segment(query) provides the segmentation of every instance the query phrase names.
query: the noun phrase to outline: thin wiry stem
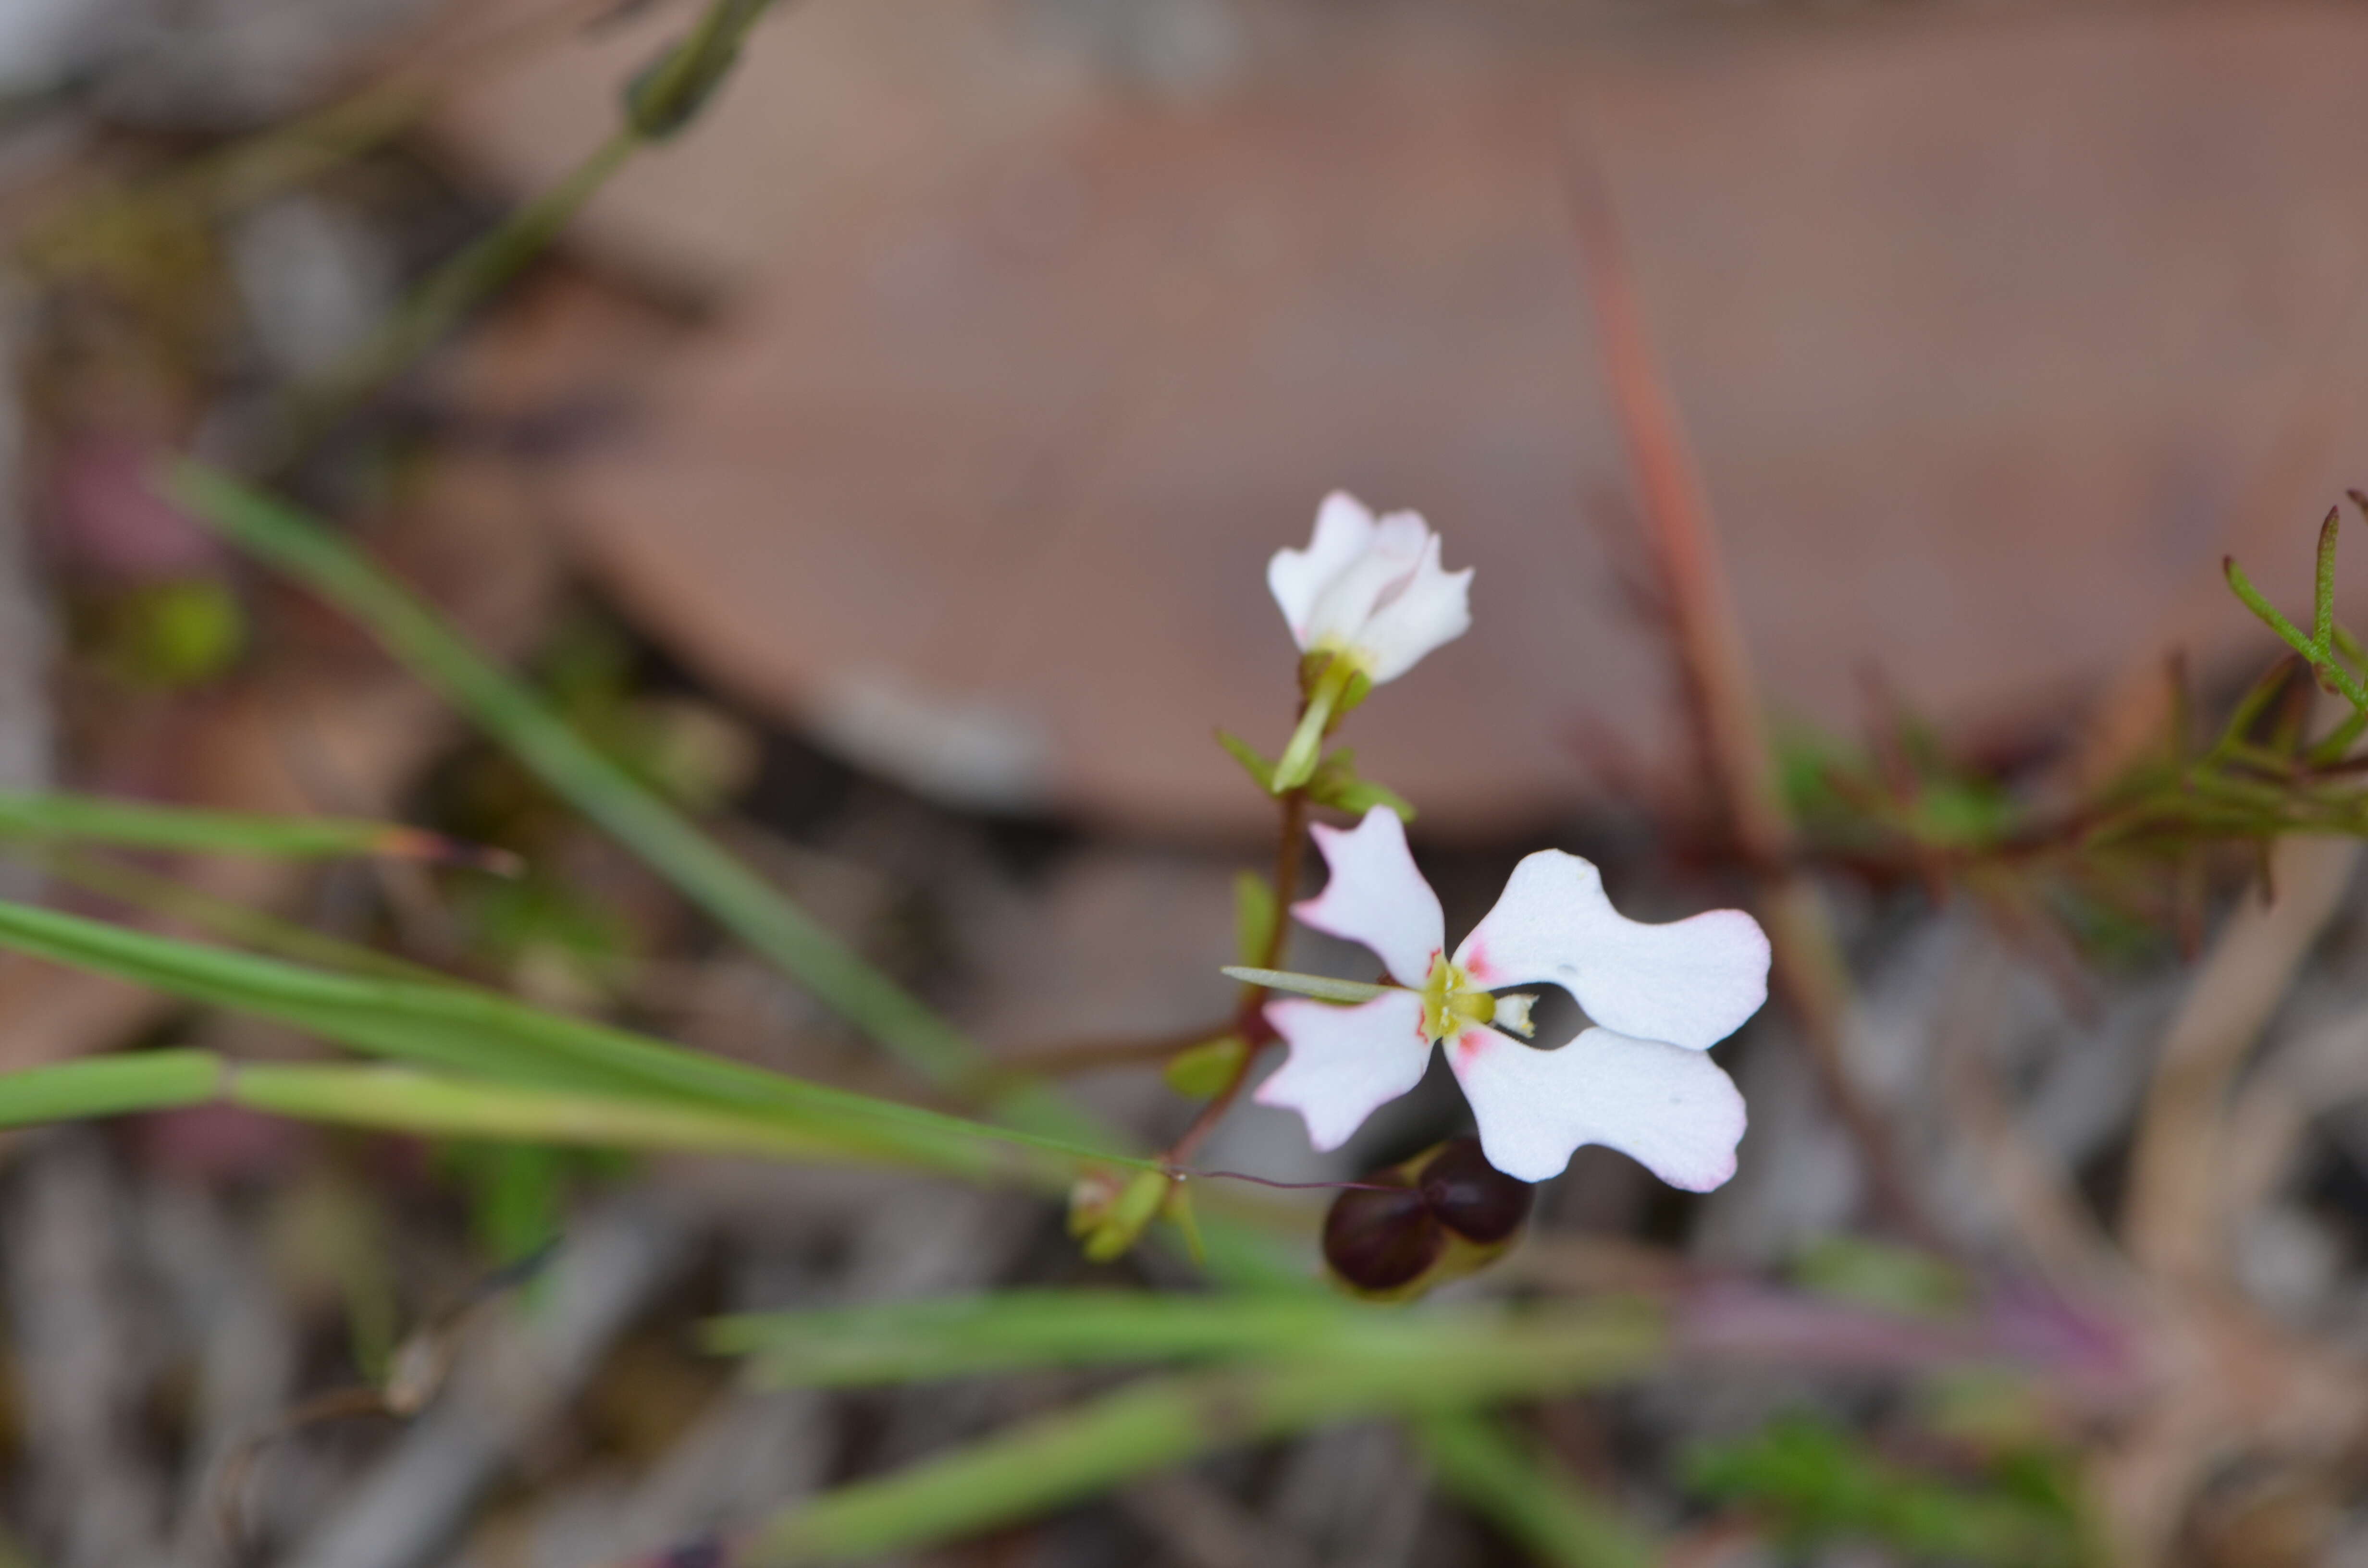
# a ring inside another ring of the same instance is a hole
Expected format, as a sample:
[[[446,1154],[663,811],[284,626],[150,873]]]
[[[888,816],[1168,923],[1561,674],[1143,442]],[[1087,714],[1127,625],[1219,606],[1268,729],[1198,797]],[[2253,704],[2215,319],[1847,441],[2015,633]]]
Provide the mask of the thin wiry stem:
[[[1164,1154],[1165,1163],[1178,1166],[1189,1161],[1225,1116],[1245,1087],[1261,1045],[1272,1040],[1271,1028],[1266,1023],[1262,1006],[1268,993],[1264,987],[1247,986],[1235,1020],[1237,1031],[1250,1046],[1225,1084]],[[1307,800],[1304,789],[1292,789],[1281,795],[1280,830],[1275,875],[1277,912],[1258,968],[1271,970],[1279,965],[1288,936],[1289,907],[1300,879],[1307,819]]]

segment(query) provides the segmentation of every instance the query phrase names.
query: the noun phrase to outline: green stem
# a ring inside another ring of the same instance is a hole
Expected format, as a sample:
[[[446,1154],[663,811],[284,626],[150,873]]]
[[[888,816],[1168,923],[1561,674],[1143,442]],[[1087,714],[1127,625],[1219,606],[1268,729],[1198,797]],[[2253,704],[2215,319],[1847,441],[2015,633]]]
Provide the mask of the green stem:
[[[290,465],[352,411],[449,333],[467,312],[516,276],[548,245],[590,199],[644,142],[642,134],[629,124],[621,126],[574,170],[436,270],[405,302],[317,380],[290,392],[283,404],[279,442],[263,467],[275,472]]]
[[[89,843],[122,847],[302,858],[374,856],[461,864],[509,872],[518,869],[516,856],[463,843],[433,832],[399,824],[329,817],[280,816],[222,812],[81,795],[0,793],[0,838],[46,843]]]
[[[1337,707],[1357,672],[1346,660],[1336,655],[1326,664],[1315,682],[1293,733],[1274,769],[1271,790],[1279,797],[1306,785],[1314,774],[1323,743],[1333,723]]]
[[[2240,601],[2309,664],[2323,682],[2359,710],[2368,710],[2368,689],[2334,660],[2330,648],[2307,637],[2268,601],[2237,564],[2232,556],[2224,559],[2224,574]]]

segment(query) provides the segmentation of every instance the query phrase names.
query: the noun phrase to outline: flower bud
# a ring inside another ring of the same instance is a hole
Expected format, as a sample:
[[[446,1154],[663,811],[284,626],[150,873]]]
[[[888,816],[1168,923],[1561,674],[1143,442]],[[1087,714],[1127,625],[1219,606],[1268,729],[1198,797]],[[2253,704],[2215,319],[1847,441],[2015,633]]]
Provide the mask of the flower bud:
[[[1395,1185],[1386,1189],[1351,1188],[1339,1192],[1326,1216],[1322,1246],[1326,1262],[1342,1281],[1361,1292],[1389,1292],[1416,1280],[1434,1265],[1448,1239],[1417,1187]]]
[[[1534,1187],[1499,1172],[1486,1161],[1477,1139],[1463,1136],[1448,1142],[1420,1169],[1419,1190],[1430,1213],[1441,1224],[1470,1242],[1486,1245],[1504,1242],[1517,1232],[1531,1210]]]

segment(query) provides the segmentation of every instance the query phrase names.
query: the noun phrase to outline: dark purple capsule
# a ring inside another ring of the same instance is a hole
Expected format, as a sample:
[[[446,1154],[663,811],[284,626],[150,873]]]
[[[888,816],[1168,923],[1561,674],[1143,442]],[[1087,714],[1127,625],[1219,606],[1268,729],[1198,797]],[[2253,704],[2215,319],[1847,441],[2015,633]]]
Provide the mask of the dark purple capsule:
[[[1445,1236],[1417,1187],[1354,1188],[1340,1192],[1332,1204],[1325,1224],[1323,1248],[1327,1264],[1348,1284],[1366,1291],[1386,1291],[1416,1279],[1432,1266],[1445,1246]]]
[[[1419,1189],[1431,1214],[1443,1225],[1474,1244],[1490,1244],[1508,1239],[1529,1216],[1534,1195],[1533,1186],[1500,1173],[1487,1162],[1476,1139],[1463,1137],[1450,1142],[1422,1168]]]

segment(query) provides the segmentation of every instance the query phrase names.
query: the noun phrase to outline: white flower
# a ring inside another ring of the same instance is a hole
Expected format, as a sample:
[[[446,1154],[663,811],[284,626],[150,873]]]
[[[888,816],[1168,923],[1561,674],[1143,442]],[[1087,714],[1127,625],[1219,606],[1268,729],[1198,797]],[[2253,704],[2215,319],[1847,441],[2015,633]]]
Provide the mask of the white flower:
[[[1332,878],[1321,896],[1293,906],[1302,922],[1372,949],[1396,983],[1354,1006],[1293,999],[1269,1003],[1265,1016],[1289,1044],[1289,1061],[1258,1089],[1258,1101],[1300,1111],[1317,1149],[1339,1147],[1378,1106],[1414,1088],[1440,1042],[1473,1108],[1486,1156],[1504,1173],[1534,1183],[1560,1173],[1577,1146],[1600,1142],[1630,1154],[1671,1185],[1702,1192],[1731,1177],[1747,1113],[1736,1086],[1705,1052],[1755,1013],[1766,998],[1770,945],[1749,915],[1723,909],[1664,926],[1632,922],[1612,909],[1591,862],[1556,850],[1533,853],[1519,863],[1497,905],[1449,958],[1440,902],[1414,865],[1397,815],[1375,807],[1354,831],[1315,827]],[[1551,982],[1570,993],[1597,1024],[1557,1050],[1533,1050],[1493,1026],[1526,1028],[1531,996],[1494,997],[1496,987]]]
[[[1440,541],[1418,514],[1404,510],[1377,518],[1351,495],[1337,491],[1322,503],[1309,549],[1278,551],[1268,565],[1268,584],[1302,653],[1331,653],[1377,686],[1402,675],[1429,653],[1467,631],[1471,622],[1468,601],[1472,568],[1449,574],[1440,566]]]

